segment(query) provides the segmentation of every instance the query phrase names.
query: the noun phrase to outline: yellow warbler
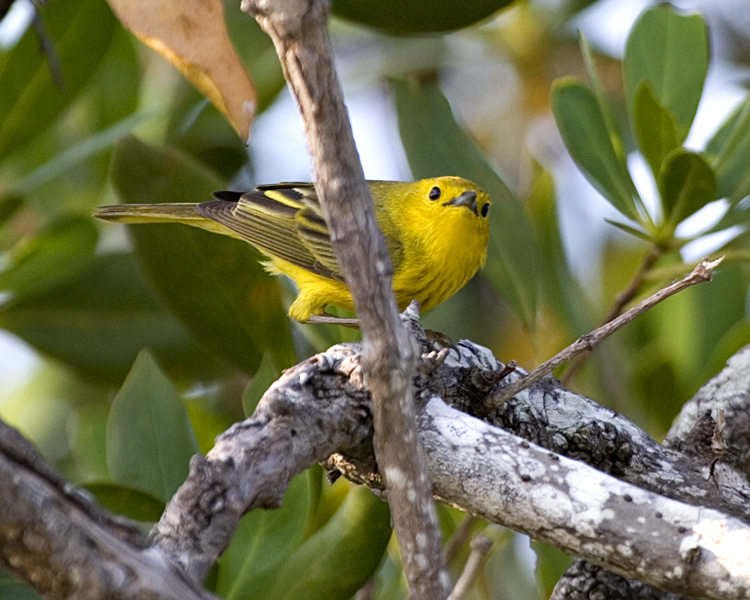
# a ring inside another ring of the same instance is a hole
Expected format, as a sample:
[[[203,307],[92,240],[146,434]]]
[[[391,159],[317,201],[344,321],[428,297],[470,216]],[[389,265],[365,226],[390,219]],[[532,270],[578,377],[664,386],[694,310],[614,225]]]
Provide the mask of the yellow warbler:
[[[250,243],[271,260],[263,264],[271,273],[288,275],[296,284],[299,292],[289,311],[291,318],[304,322],[324,314],[327,306],[332,305],[353,311],[351,295],[343,280],[313,184],[307,183],[282,183],[259,186],[253,191],[244,193],[223,191],[214,193],[215,200],[199,204],[177,203],[105,206],[95,210],[94,216],[107,221],[125,223],[178,222],[234,237]],[[413,182],[369,181],[368,185],[372,194],[376,219],[385,239],[393,266],[393,291],[401,311],[415,298],[426,311],[443,302],[461,288],[485,262],[489,233],[488,215],[490,200],[486,193],[474,183],[458,177],[440,177]]]

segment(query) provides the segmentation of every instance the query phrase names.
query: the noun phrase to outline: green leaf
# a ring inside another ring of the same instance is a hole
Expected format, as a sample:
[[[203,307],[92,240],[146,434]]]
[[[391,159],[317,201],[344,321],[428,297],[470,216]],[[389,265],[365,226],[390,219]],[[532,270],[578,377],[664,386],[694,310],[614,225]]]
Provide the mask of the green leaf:
[[[642,81],[636,91],[633,106],[633,124],[638,144],[654,175],[658,176],[664,159],[671,151],[680,146],[677,123],[670,111],[663,107],[655,96],[648,81]]]
[[[148,351],[143,351],[139,355],[131,371],[113,402],[107,425],[107,462],[113,482],[129,486],[153,496],[164,502],[168,501],[187,477],[190,457],[198,453],[197,443],[190,424],[187,412],[175,387],[159,368]]]
[[[647,82],[657,102],[675,118],[678,144],[686,138],[696,113],[707,71],[709,55],[708,32],[703,18],[698,15],[683,15],[667,4],[661,4],[645,11],[634,24],[626,43],[624,63],[624,71],[627,105],[636,130],[635,110],[636,99],[643,82]]]
[[[658,185],[666,217],[667,232],[670,236],[677,224],[717,198],[717,182],[713,171],[703,157],[696,153],[683,148],[679,148],[670,153],[666,158],[659,176]]]
[[[277,579],[279,572],[294,551],[302,542],[305,529],[309,517],[310,499],[309,478],[304,472],[292,478],[280,508],[276,510],[254,510],[242,518],[229,546],[219,560],[216,592],[228,600],[262,600]]]
[[[627,170],[626,156],[622,137],[604,96],[596,69],[593,52],[588,42],[579,31],[579,42],[586,69],[590,83],[600,108],[601,113],[604,119],[615,153],[623,168]]]
[[[263,356],[260,364],[255,374],[244,390],[242,398],[242,405],[245,416],[248,417],[254,413],[258,403],[263,395],[272,384],[279,378],[281,371],[276,365],[270,354],[266,352]]]
[[[286,84],[279,59],[271,39],[261,28],[255,19],[247,19],[247,13],[242,10],[240,4],[235,2],[226,4],[224,8],[227,25],[230,36],[238,53],[247,67],[257,92],[257,114],[263,112],[273,101]]]
[[[605,219],[605,221],[627,233],[647,242],[651,242],[652,238],[645,232],[637,228],[635,228],[627,224],[609,219]]]
[[[110,511],[137,521],[148,522],[157,522],[165,509],[165,502],[149,494],[125,485],[114,484],[109,482],[92,482],[82,486],[94,495],[99,503],[105,508]]]
[[[82,269],[93,257],[98,235],[96,229],[90,219],[76,216],[72,216],[58,220],[35,237],[18,241],[9,254],[8,258],[9,264],[0,274],[0,290],[20,296],[33,294],[58,284]]]
[[[718,179],[718,196],[729,198],[734,204],[750,194],[750,137],[750,97],[748,97],[729,117],[709,142],[707,146],[707,152],[715,155],[711,163]]]
[[[31,587],[23,583],[1,570],[0,571],[0,600],[42,600],[42,597],[37,594]]]
[[[375,2],[367,0],[332,0],[332,12],[337,16],[346,18],[362,24],[396,34],[411,34],[449,31],[469,26],[490,16],[495,12],[510,4],[513,0],[464,0],[458,8],[452,0],[413,0],[407,3],[396,0],[379,0]]]
[[[557,582],[573,561],[572,557],[557,549],[535,541],[531,540],[530,545],[536,556],[535,576],[540,593],[539,597],[544,598],[549,598]]]
[[[286,365],[294,361],[289,321],[281,304],[277,282],[265,272],[259,261],[263,258],[250,245],[234,239],[178,224],[129,225],[141,267],[149,281],[171,309],[199,340],[217,354],[250,373],[257,369],[264,352],[269,351],[278,365]],[[155,148],[128,137],[116,146],[112,161],[112,181],[123,203],[200,202],[209,200],[212,193],[223,185],[202,167],[177,152]]]
[[[362,486],[351,490],[342,505],[326,525],[317,531],[299,547],[286,562],[276,578],[276,583],[265,597],[269,600],[347,600],[368,581],[378,567],[391,536],[390,515],[387,504],[373,495],[366,487]]]
[[[50,160],[40,165],[24,177],[14,185],[14,192],[30,196],[42,186],[49,183],[55,179],[63,176],[98,154],[112,149],[117,141],[125,135],[130,134],[137,127],[160,116],[163,111],[159,109],[142,111],[129,116],[118,122],[87,137],[79,143],[62,150]]]
[[[77,274],[37,294],[15,298],[0,305],[0,327],[13,333],[40,351],[61,361],[85,377],[110,385],[120,385],[141,348],[148,345],[176,374],[197,373],[207,377],[216,375],[220,366],[199,349],[174,317],[156,302],[141,281],[130,255],[115,254],[97,257]]]
[[[526,200],[526,209],[539,246],[541,259],[539,267],[546,306],[555,312],[567,327],[572,337],[576,337],[592,329],[591,317],[592,313],[586,301],[580,285],[571,271],[567,258],[559,227],[555,185],[552,175],[537,164],[535,168],[536,173]],[[564,335],[564,331],[561,327],[560,335]]]
[[[115,24],[115,20],[107,4],[98,0],[69,0],[65,2],[52,2],[41,7],[42,16],[59,62],[64,87],[61,91],[53,81],[47,57],[40,51],[37,33],[30,27],[17,45],[0,60],[0,159],[29,143],[63,112],[94,73],[107,50]]]
[[[442,175],[458,175],[475,182],[489,194],[493,201],[490,217],[491,231],[487,263],[482,273],[510,304],[529,329],[533,328],[536,319],[538,286],[537,256],[531,228],[520,203],[474,143],[456,121],[448,101],[436,84],[395,80],[390,83],[394,91],[402,142],[414,177],[421,178]]]
[[[24,205],[25,199],[23,195],[12,193],[0,195],[0,227],[4,226],[19,209]]]
[[[118,24],[114,29],[109,46],[101,64],[88,84],[76,106],[89,111],[92,124],[97,131],[121,121],[139,109],[139,95],[144,66],[139,59],[141,43],[128,31]]]
[[[637,191],[623,162],[619,159],[612,143],[602,110],[593,92],[577,79],[570,77],[555,80],[552,88],[551,105],[553,114],[562,138],[570,154],[590,183],[620,212],[627,217],[642,224],[634,199],[638,197]]]

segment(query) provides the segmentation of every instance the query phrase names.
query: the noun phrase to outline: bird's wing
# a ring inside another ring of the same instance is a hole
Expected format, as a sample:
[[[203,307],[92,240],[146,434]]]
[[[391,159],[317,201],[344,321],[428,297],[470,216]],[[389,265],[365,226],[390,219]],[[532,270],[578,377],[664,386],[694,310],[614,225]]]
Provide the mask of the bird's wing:
[[[313,183],[302,184],[296,183],[293,184],[277,184],[260,186],[256,189],[262,190],[266,195],[280,202],[294,206],[297,210],[295,217],[299,240],[314,257],[317,263],[330,273],[329,277],[339,280],[343,280],[331,242],[329,233]]]
[[[214,196],[216,200],[197,205],[196,209],[200,214],[225,226],[263,252],[330,279],[342,280],[334,259],[333,265],[326,259],[320,260],[305,241],[309,234],[302,232],[297,215],[309,206],[307,198],[311,189],[314,198],[314,189],[311,184],[290,183],[258,187],[255,191],[243,193],[235,192],[216,192]]]

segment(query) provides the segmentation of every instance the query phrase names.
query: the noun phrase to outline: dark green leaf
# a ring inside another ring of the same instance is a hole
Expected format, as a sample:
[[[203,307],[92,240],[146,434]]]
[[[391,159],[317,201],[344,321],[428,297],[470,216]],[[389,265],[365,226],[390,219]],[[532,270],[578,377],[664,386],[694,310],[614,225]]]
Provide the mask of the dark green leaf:
[[[23,206],[25,200],[23,196],[13,193],[0,196],[0,228]]]
[[[729,198],[734,204],[750,194],[750,129],[750,97],[748,97],[724,123],[707,145],[707,151],[714,155],[712,163],[718,182],[718,196]]]
[[[540,592],[540,598],[549,598],[553,590],[559,579],[573,561],[573,558],[560,550],[532,540],[530,543],[532,549],[536,555],[535,575]]]
[[[42,600],[42,597],[37,594],[31,587],[17,580],[0,569],[0,600]]]
[[[680,148],[670,153],[666,158],[659,176],[658,185],[666,218],[667,232],[671,234],[678,223],[702,208],[717,197],[717,183],[713,171],[706,161],[697,153]]]
[[[526,210],[535,232],[540,251],[540,277],[546,305],[558,314],[570,333],[570,337],[576,337],[592,329],[592,313],[578,282],[571,272],[558,223],[558,214],[554,181],[551,174],[537,166],[537,172],[526,201]]]
[[[61,91],[54,83],[46,56],[40,50],[36,33],[31,27],[19,42],[0,62],[0,158],[21,148],[52,123],[70,103],[95,72],[108,47],[116,21],[107,4],[98,0],[69,0],[65,2],[52,2],[42,6],[42,15],[59,61],[64,87]]]
[[[569,77],[555,81],[552,89],[551,106],[554,117],[563,140],[572,157],[592,185],[619,211],[628,218],[641,222],[636,206],[637,191],[624,164],[618,157],[614,147],[600,106],[593,92],[578,80]]]
[[[392,81],[394,91],[402,141],[414,178],[422,178],[441,175],[458,175],[475,182],[488,192],[493,201],[490,217],[491,232],[487,263],[482,273],[511,305],[516,313],[529,328],[533,328],[536,316],[538,282],[536,265],[537,257],[530,225],[518,200],[499,176],[464,130],[457,123],[447,100],[436,84],[411,81]]]
[[[352,488],[344,502],[327,524],[317,531],[300,546],[286,562],[278,574],[275,584],[266,596],[267,600],[347,600],[368,581],[378,567],[391,536],[390,515],[387,504],[376,497],[364,485]]]
[[[649,82],[643,80],[636,91],[633,106],[633,126],[639,146],[655,177],[659,174],[664,159],[671,151],[680,146],[676,122],[670,111],[663,107],[654,95]]]
[[[335,15],[394,34],[407,34],[449,31],[469,26],[488,17],[500,9],[510,4],[513,0],[464,0],[458,8],[451,0],[413,0],[407,3],[396,0],[379,0],[375,2],[368,0],[332,0],[332,10]]]
[[[645,11],[636,22],[627,39],[624,62],[624,71],[627,103],[635,130],[634,107],[638,92],[644,82],[648,83],[659,105],[668,111],[676,121],[678,143],[682,143],[687,136],[698,106],[708,65],[709,52],[707,27],[700,15],[681,15],[669,4],[661,4]]]
[[[310,499],[309,481],[307,475],[303,473],[292,478],[280,508],[274,511],[256,510],[243,517],[228,548],[220,558],[216,592],[228,600],[262,600],[276,580],[279,572],[296,548],[301,544],[309,515]]]
[[[269,351],[278,365],[285,365],[293,362],[293,350],[288,319],[281,305],[277,283],[258,262],[263,259],[250,245],[234,239],[178,224],[130,225],[138,259],[149,280],[171,309],[199,339],[216,353],[250,373],[255,371],[264,352]],[[117,192],[124,203],[201,202],[210,199],[211,192],[221,188],[222,184],[198,164],[175,152],[150,147],[132,138],[126,138],[117,145],[113,156],[112,179]]]
[[[255,374],[250,382],[245,389],[242,398],[242,403],[245,416],[248,417],[253,414],[258,403],[265,392],[276,380],[281,375],[281,370],[277,367],[269,353],[265,353]]]
[[[107,425],[107,462],[113,482],[129,486],[153,496],[164,502],[168,501],[187,477],[190,457],[198,453],[197,443],[190,424],[187,412],[175,387],[163,373],[147,351],[143,351],[139,355],[132,369],[112,404]]]
[[[33,238],[19,240],[8,255],[9,264],[0,274],[0,290],[11,293],[15,296],[30,295],[58,284],[82,269],[93,257],[98,235],[93,223],[87,218],[73,216],[57,221]]]
[[[88,137],[79,143],[62,150],[50,160],[39,166],[14,185],[14,191],[30,196],[36,192],[40,187],[68,173],[93,157],[113,148],[116,142],[139,126],[162,115],[161,111],[151,110],[134,114]]]
[[[92,124],[97,131],[121,121],[138,110],[143,65],[140,63],[137,47],[140,43],[131,33],[118,25],[114,29],[109,47],[100,66],[87,86],[82,97],[77,104],[90,112]]]
[[[148,346],[179,375],[200,373],[205,376],[216,375],[219,365],[199,350],[174,317],[155,301],[141,282],[130,255],[106,255],[97,258],[73,277],[45,290],[37,295],[13,299],[0,306],[0,327],[14,333],[41,352],[56,358],[86,377],[112,385],[120,385],[141,348]]]
[[[92,482],[82,486],[93,494],[101,505],[111,512],[137,521],[148,522],[156,522],[160,518],[165,506],[165,502],[149,494],[128,486],[106,482]]]
[[[226,3],[225,8],[227,25],[230,36],[238,53],[247,67],[257,92],[258,114],[265,110],[277,96],[286,84],[276,50],[270,37],[263,31],[255,20],[247,18],[247,13],[241,10],[240,3]]]

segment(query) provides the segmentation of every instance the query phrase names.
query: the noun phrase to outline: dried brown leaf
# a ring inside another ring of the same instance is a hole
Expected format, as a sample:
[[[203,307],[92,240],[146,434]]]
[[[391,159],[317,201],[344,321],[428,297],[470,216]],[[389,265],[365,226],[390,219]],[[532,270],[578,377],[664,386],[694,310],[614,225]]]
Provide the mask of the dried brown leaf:
[[[212,102],[234,127],[244,142],[248,139],[250,126],[256,110],[256,92],[248,73],[234,49],[227,33],[221,0],[108,0],[109,5],[125,27],[145,43],[167,59]]]

